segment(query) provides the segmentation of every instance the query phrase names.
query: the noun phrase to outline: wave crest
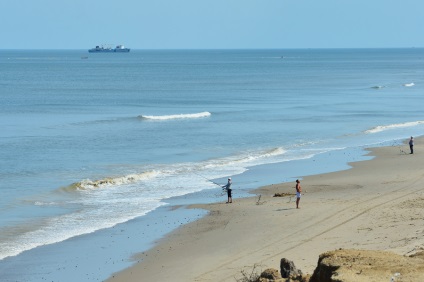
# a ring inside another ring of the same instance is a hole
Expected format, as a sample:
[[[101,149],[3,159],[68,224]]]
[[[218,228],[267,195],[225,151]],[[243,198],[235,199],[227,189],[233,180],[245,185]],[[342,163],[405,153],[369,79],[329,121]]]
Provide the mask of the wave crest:
[[[388,130],[399,128],[407,127],[411,127],[416,126],[420,124],[424,124],[424,121],[416,121],[414,122],[410,122],[395,124],[379,126],[377,126],[371,129],[365,131],[365,133],[369,134],[376,133]]]
[[[211,113],[209,112],[199,112],[201,113],[187,114],[165,115],[156,116],[152,115],[140,115],[139,118],[151,120],[164,120],[183,119],[203,118],[211,116]]]
[[[405,87],[411,87],[415,85],[413,82],[411,83],[406,83],[402,85]]]
[[[277,161],[271,159],[276,158],[286,153],[286,150],[281,147],[275,148],[262,151],[250,152],[244,152],[241,154],[228,157],[222,159],[218,159],[207,162],[204,166],[204,169],[218,169],[224,167],[230,167],[233,169],[238,168],[242,168],[241,174],[248,166],[257,165],[265,163],[272,163]],[[263,159],[268,159],[268,162],[264,162]]]
[[[108,187],[114,185],[120,185],[129,184],[148,179],[152,178],[158,175],[158,172],[152,171],[148,172],[144,172],[139,174],[132,174],[124,176],[112,178],[110,177],[98,180],[93,180],[87,179],[73,184],[66,188],[73,190],[83,190]]]

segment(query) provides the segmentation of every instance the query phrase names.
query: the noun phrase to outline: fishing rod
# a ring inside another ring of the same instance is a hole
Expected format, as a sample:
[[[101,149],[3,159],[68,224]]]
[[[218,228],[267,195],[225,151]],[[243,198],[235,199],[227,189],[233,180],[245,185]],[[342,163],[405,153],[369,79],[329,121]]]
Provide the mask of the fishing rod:
[[[201,177],[214,184],[220,187],[221,188],[222,188],[222,192],[219,194],[215,194],[215,197],[220,197],[224,195],[225,195],[225,191],[224,193],[225,188],[223,188],[222,185],[215,182],[209,179],[204,176],[197,173],[193,172],[195,174],[200,177]]]
[[[400,152],[400,154],[406,154],[404,155],[409,154],[402,149],[402,145],[400,144],[393,143],[392,147],[393,146],[399,147],[398,148]]]
[[[215,194],[216,197],[225,195],[228,191],[228,190],[226,185],[222,185],[215,182],[210,179],[209,179],[204,176],[197,173],[193,171],[192,172],[192,173],[197,175],[197,176],[201,177],[214,184],[218,186],[223,189],[222,190],[221,192],[218,196],[218,194]],[[228,178],[229,180],[232,178]],[[233,189],[229,189],[230,191]]]
[[[206,177],[195,172],[192,172],[195,174],[201,177],[214,184],[222,188],[223,185],[217,183],[207,178]]]
[[[405,155],[409,153],[405,152],[399,145],[399,149],[401,154],[405,154]]]

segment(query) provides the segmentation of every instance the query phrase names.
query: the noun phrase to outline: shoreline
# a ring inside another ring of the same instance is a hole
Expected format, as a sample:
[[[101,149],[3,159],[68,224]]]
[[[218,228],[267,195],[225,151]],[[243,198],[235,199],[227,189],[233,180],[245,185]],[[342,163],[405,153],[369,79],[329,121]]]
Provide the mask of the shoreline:
[[[140,262],[129,268],[113,275],[107,281],[133,281],[134,279],[168,281],[234,281],[244,268],[251,269],[255,264],[262,268],[278,268],[280,259],[284,257],[294,262],[296,266],[306,274],[311,274],[316,266],[319,254],[340,248],[387,250],[404,255],[424,246],[424,239],[418,235],[424,233],[416,221],[423,218],[424,196],[424,179],[420,169],[424,163],[416,154],[409,156],[389,146],[368,149],[370,155],[375,157],[370,160],[348,163],[353,167],[347,170],[302,177],[301,182],[304,192],[300,205],[301,209],[296,210],[293,199],[285,197],[272,197],[276,193],[294,193],[294,182],[270,185],[256,189],[253,197],[236,199],[233,204],[218,203],[190,205],[191,208],[208,210],[208,215],[196,221],[182,226],[161,240],[151,249],[134,257]],[[416,140],[419,145],[424,138],[420,137]]]

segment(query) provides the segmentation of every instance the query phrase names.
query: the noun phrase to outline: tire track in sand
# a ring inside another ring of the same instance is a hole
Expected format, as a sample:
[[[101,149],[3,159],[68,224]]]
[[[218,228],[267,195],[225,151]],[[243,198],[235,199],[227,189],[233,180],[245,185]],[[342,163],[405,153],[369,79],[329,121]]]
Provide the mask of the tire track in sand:
[[[283,253],[290,251],[321,236],[342,226],[377,208],[410,196],[420,191],[424,191],[424,188],[417,188],[413,190],[410,190],[413,185],[423,178],[423,174],[399,188],[389,191],[384,191],[387,193],[383,195],[377,195],[364,201],[359,204],[356,203],[344,208],[336,210],[332,214],[301,229],[283,236],[264,245],[259,246],[255,248],[249,248],[249,251],[241,253],[239,256],[226,260],[213,269],[195,277],[195,281],[203,281],[210,280],[215,281],[213,277],[207,277],[220,269],[233,269],[236,267],[229,267],[245,257],[259,252],[271,247],[282,242],[287,242],[287,240],[298,234],[311,234],[311,230],[322,223],[327,222],[336,222],[336,224],[305,239],[301,240],[297,243],[288,247],[273,255],[265,257],[268,260],[277,257],[282,256]],[[410,192],[406,193],[394,199],[391,198],[394,193],[404,192],[408,186]],[[340,220],[340,214],[350,214],[341,221]],[[232,275],[225,278],[225,280],[234,279],[235,272]],[[351,210],[360,208],[358,213]],[[260,264],[264,262],[264,259],[255,263]],[[370,202],[372,202],[372,206],[368,207]]]

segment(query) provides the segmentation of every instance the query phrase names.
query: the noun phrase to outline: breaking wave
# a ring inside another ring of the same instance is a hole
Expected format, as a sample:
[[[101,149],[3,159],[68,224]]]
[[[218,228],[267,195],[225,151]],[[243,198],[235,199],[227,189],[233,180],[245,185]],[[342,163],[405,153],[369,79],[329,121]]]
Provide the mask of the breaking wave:
[[[402,85],[405,87],[411,87],[415,85],[414,83],[406,83]]]
[[[155,171],[148,171],[150,172],[145,172],[138,174],[132,174],[124,176],[116,177],[108,177],[103,179],[95,180],[86,179],[79,182],[73,184],[65,189],[78,190],[83,190],[99,188],[103,188],[111,186],[116,186],[128,184],[135,183],[139,181],[146,180],[156,177],[160,173]]]
[[[187,114],[165,115],[161,115],[157,116],[153,115],[140,115],[139,118],[151,120],[164,120],[183,119],[188,119],[203,118],[211,116],[211,113],[209,112],[199,112],[201,113]]]
[[[278,161],[273,159],[279,156],[284,155],[287,151],[280,147],[267,150],[251,152],[244,152],[241,154],[228,157],[221,159],[211,160],[204,163],[204,169],[218,169],[221,167],[231,167],[234,169],[239,168],[243,168],[239,173],[245,172],[246,167],[267,163],[272,163]]]
[[[135,173],[118,176],[104,177],[98,180],[85,179],[58,190],[59,195],[30,201],[36,206],[57,207],[72,207],[71,212],[32,223],[24,226],[23,232],[12,231],[19,234],[19,236],[9,236],[0,243],[0,260],[40,246],[60,242],[79,235],[91,233],[101,229],[108,228],[146,214],[165,204],[163,199],[200,191],[204,189],[216,189],[216,185],[220,185],[210,180],[239,174],[245,172],[250,166],[273,163],[310,157],[320,152],[310,151],[299,154],[297,150],[292,151],[280,147],[240,152],[234,155],[192,163],[160,164],[147,167],[144,172]],[[196,180],[192,178],[197,175]],[[65,196],[62,192],[66,192]]]
[[[179,164],[180,169],[174,168],[162,169],[144,172],[137,174],[132,174],[116,177],[107,177],[102,179],[94,180],[87,179],[74,183],[64,189],[68,190],[85,190],[98,189],[136,183],[142,181],[147,181],[158,177],[162,177],[165,175],[185,173],[188,167],[193,165],[189,163],[187,164]],[[280,147],[262,151],[250,152],[245,152],[241,154],[220,159],[211,160],[201,163],[197,169],[220,169],[231,166],[242,167],[270,162],[273,162],[268,159],[285,154],[287,151]],[[243,168],[240,172],[244,171]]]
[[[416,125],[424,124],[424,121],[416,121],[414,122],[410,122],[395,124],[379,126],[377,126],[371,129],[365,131],[365,133],[371,134],[393,129],[409,127],[418,126]]]

